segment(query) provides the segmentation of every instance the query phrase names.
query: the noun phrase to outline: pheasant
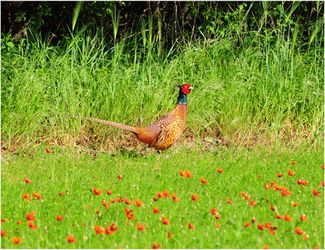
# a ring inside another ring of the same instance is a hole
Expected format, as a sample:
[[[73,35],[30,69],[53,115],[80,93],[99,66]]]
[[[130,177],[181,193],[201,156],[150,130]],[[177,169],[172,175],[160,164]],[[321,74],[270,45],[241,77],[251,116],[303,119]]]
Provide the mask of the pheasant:
[[[108,121],[96,118],[83,118],[90,121],[91,121],[100,123],[106,125],[130,131],[135,134],[138,139],[142,142],[147,144],[157,150],[164,150],[168,148],[172,145],[179,139],[185,128],[186,121],[187,107],[187,96],[193,88],[190,84],[186,83],[180,86],[179,93],[176,106],[172,111],[168,113],[152,124],[142,128],[140,127],[135,127],[111,121]]]

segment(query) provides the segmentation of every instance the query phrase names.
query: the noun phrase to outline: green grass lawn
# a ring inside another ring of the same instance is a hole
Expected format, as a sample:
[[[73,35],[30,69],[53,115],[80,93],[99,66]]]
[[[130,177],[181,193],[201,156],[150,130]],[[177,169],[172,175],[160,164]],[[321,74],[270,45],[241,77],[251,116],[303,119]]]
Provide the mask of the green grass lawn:
[[[324,248],[324,188],[320,185],[324,178],[323,159],[323,151],[283,150],[262,149],[249,151],[242,149],[222,149],[213,153],[175,147],[160,154],[152,153],[142,156],[127,154],[112,155],[101,154],[94,158],[90,155],[80,154],[54,147],[49,154],[42,147],[33,157],[15,156],[2,162],[1,209],[2,228],[5,232],[5,236],[1,237],[1,248],[152,248],[155,243],[162,248],[292,248]],[[112,234],[96,234],[94,226],[109,227],[113,221],[118,229]],[[29,228],[26,215],[34,211],[35,220],[31,224],[35,229]],[[124,208],[133,210],[135,220],[128,220]],[[168,191],[169,196],[154,200],[157,192]],[[180,176],[180,170],[189,170],[192,176],[188,178]],[[21,237],[22,242],[16,245],[12,243],[12,237]],[[73,243],[67,243],[67,235],[73,235],[77,240]],[[308,185],[298,185],[297,180],[308,180]],[[212,207],[217,209],[217,219],[211,212]],[[162,216],[169,221],[170,225],[162,224]],[[144,225],[144,231],[137,230],[137,224]],[[276,214],[283,216],[288,215],[286,219],[276,219]],[[102,190],[100,195],[95,195],[94,188]],[[276,182],[279,190],[274,190],[274,185],[264,186]],[[30,200],[23,200],[24,192],[29,195]],[[298,227],[304,232],[300,235],[294,231]],[[306,222],[299,219],[304,213],[307,217]],[[143,202],[139,208],[135,203],[136,199]],[[179,200],[178,203],[170,196],[174,193]],[[321,193],[317,196],[312,193],[313,188]],[[57,222],[57,215],[63,215],[63,220]],[[194,193],[199,198],[195,201],[191,200]],[[160,209],[159,213],[153,213],[153,207]],[[208,184],[201,183],[201,177],[208,181]],[[41,196],[40,200],[34,197],[35,192]],[[289,169],[294,172],[294,177],[288,174]],[[32,183],[25,183],[24,178],[28,178]],[[113,190],[112,194],[108,195],[105,190]],[[188,226],[189,222],[195,227],[191,230]],[[125,198],[132,202],[126,205]],[[272,229],[264,228],[270,224]],[[219,167],[224,172],[218,173]],[[250,227],[244,226],[249,221]],[[258,229],[264,224],[263,230]],[[122,196],[122,202],[117,201]],[[283,174],[282,178],[276,175]],[[102,204],[106,201],[107,207]]]

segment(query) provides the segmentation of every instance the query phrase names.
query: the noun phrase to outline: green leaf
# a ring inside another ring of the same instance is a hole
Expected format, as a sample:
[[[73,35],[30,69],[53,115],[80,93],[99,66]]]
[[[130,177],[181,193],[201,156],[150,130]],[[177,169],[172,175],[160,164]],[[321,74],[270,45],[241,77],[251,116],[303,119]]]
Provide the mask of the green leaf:
[[[75,26],[81,10],[83,3],[83,1],[78,1],[76,4],[75,8],[74,9],[73,17],[72,22],[72,31],[74,31]]]

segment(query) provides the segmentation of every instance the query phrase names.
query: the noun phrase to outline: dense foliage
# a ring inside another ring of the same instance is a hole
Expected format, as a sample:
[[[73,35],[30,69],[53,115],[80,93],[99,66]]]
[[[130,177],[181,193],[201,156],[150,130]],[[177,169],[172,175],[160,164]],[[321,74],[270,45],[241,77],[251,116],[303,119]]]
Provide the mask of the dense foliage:
[[[24,37],[28,29],[32,34],[41,36],[50,46],[71,38],[70,31],[84,29],[93,34],[101,30],[108,44],[122,39],[141,40],[143,32],[148,28],[152,33],[152,39],[163,44],[166,49],[171,48],[175,43],[182,44],[198,39],[222,38],[231,33],[237,39],[239,43],[243,43],[248,38],[252,39],[256,36],[268,36],[270,40],[276,35],[274,31],[280,29],[289,36],[296,36],[297,41],[306,44],[311,43],[315,36],[320,35],[323,25],[324,3],[319,1],[301,2],[191,2],[184,1],[164,2],[102,1],[96,2],[92,1],[80,2],[37,2],[11,1],[2,3],[2,33],[9,33],[17,39]]]
[[[176,102],[175,82],[190,82],[196,89],[189,99],[189,109],[187,137],[204,139],[213,144],[239,145],[274,144],[280,142],[294,147],[304,142],[313,145],[321,145],[324,125],[324,69],[324,2],[101,2],[16,2],[2,2],[2,50],[1,73],[2,141],[7,149],[13,144],[19,144],[49,141],[65,144],[75,139],[80,143],[100,142],[101,147],[108,148],[110,144],[118,145],[123,141],[119,136],[112,144],[112,130],[99,126],[94,129],[92,124],[64,119],[63,114],[76,114],[101,118],[138,126],[144,126],[171,110]]]

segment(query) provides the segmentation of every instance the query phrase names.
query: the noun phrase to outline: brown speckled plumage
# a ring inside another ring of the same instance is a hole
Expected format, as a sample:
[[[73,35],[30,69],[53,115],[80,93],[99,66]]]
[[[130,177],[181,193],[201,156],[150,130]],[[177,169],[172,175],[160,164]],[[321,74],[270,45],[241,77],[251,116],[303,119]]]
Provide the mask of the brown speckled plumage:
[[[179,139],[185,128],[186,121],[187,103],[187,94],[189,94],[192,88],[189,84],[183,84],[180,88],[177,104],[175,108],[170,112],[158,120],[154,123],[148,126],[143,128],[130,126],[114,122],[99,119],[95,118],[85,118],[85,119],[103,124],[130,131],[134,133],[140,141],[145,143],[157,150],[164,150],[172,145]]]

